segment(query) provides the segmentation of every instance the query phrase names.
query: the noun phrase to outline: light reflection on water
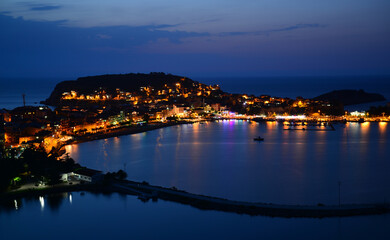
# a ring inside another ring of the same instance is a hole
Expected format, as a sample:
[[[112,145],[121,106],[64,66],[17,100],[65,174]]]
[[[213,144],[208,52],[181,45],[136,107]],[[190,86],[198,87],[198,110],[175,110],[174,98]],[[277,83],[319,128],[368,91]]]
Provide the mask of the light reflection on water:
[[[338,181],[342,181],[342,203],[360,203],[383,202],[383,198],[390,199],[390,177],[387,173],[389,169],[390,144],[387,138],[390,132],[387,124],[371,123],[358,124],[360,123],[336,124],[336,131],[285,131],[283,124],[274,122],[258,123],[243,121],[224,120],[219,122],[199,123],[171,127],[138,134],[79,144],[77,148],[68,146],[67,150],[74,159],[83,165],[105,171],[116,171],[127,166],[128,179],[169,187],[173,186],[191,192],[239,200],[294,204],[338,204]],[[260,135],[265,138],[265,142],[256,142],[252,139]]]
[[[184,239],[228,239],[367,239],[387,239],[390,235],[389,223],[390,214],[381,215],[335,218],[314,219],[310,218],[275,218],[259,216],[252,216],[214,211],[203,211],[190,206],[161,200],[144,203],[138,200],[136,196],[113,194],[104,195],[100,194],[74,192],[14,200],[19,210],[15,210],[12,202],[9,209],[0,208],[0,239],[24,239],[85,239]],[[47,203],[44,208],[41,208],[41,199]]]

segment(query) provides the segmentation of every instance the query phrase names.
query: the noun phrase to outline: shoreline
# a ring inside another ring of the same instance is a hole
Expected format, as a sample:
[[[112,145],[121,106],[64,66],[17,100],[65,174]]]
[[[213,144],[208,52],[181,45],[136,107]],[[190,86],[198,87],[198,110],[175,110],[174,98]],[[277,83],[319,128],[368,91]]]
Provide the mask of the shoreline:
[[[80,136],[76,137],[72,140],[70,140],[60,146],[57,151],[60,151],[64,147],[68,145],[78,144],[81,143],[104,139],[116,137],[127,135],[129,135],[146,132],[158,129],[185,124],[192,124],[189,122],[174,122],[170,123],[164,123],[152,124],[148,124],[144,126],[134,127],[126,127],[118,129],[113,130],[107,133],[97,133],[85,136]]]
[[[53,194],[69,192],[88,191],[94,191],[98,190],[100,192],[104,192],[105,189],[98,185],[94,184],[77,184],[71,185],[59,184],[61,185],[47,186],[49,187],[39,188],[34,188],[19,190],[14,190],[3,193],[0,194],[0,204],[12,200],[16,198],[23,198]]]
[[[169,188],[150,185],[144,182],[136,182],[127,180],[119,181],[112,181],[108,184],[92,184],[88,183],[71,185],[66,183],[42,188],[32,188],[15,190],[0,194],[0,203],[5,203],[16,198],[24,198],[59,193],[87,191],[93,193],[109,194],[114,193],[136,195],[140,200],[145,202],[151,199],[155,200],[159,199],[191,206],[201,210],[211,210],[256,216],[260,215],[264,216],[290,218],[295,217],[311,218],[340,217],[382,214],[390,213],[390,207],[388,203],[370,204],[351,204],[338,206],[318,204],[319,205],[289,205],[266,203],[238,201],[221,198],[190,193],[174,188]],[[57,151],[60,151],[64,146],[108,138],[145,132],[167,127],[185,124],[191,124],[191,122],[173,122],[171,123],[163,123],[132,127],[125,127],[106,133],[84,136],[71,140],[60,147]]]

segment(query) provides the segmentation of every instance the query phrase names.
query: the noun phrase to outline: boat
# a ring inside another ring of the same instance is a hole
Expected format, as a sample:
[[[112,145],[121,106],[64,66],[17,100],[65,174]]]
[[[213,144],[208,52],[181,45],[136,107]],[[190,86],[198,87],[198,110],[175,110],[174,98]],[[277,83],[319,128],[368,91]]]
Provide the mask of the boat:
[[[254,137],[254,141],[264,141],[264,138],[263,138],[259,136],[255,138]]]

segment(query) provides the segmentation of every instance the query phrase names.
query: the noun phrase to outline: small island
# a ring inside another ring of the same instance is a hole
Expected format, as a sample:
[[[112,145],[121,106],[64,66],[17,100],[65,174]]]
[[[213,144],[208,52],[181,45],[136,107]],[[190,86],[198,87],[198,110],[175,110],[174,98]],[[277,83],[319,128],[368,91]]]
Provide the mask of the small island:
[[[336,91],[329,92],[313,98],[313,100],[325,101],[334,102],[339,102],[345,105],[352,105],[368,103],[372,102],[376,102],[385,101],[386,99],[383,95],[375,93],[368,93],[363,90],[334,90]]]

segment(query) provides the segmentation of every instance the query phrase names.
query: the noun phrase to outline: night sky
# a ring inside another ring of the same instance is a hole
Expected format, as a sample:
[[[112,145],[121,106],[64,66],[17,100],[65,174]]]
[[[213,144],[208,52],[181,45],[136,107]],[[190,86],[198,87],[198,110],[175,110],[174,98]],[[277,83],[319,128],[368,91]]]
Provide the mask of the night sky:
[[[390,75],[390,0],[206,0],[168,0],[164,1],[152,0],[83,0],[36,0],[32,1],[0,0],[0,78],[21,77],[54,77],[75,78],[80,76],[113,73],[144,72],[158,71],[194,77],[219,76],[240,76],[359,75]]]

